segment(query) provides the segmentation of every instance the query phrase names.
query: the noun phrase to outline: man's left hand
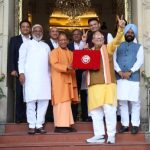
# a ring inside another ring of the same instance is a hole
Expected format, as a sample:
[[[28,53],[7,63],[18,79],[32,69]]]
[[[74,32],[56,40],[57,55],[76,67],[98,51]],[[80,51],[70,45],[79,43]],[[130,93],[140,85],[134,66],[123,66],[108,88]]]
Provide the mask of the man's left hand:
[[[129,79],[130,75],[131,77],[131,72],[127,71],[129,72],[124,72],[123,75],[123,79]]]

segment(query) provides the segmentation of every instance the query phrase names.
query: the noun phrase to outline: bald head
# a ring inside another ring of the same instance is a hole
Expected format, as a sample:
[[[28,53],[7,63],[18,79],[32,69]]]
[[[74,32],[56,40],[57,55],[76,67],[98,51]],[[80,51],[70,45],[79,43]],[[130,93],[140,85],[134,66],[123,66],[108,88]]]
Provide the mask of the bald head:
[[[50,38],[52,38],[54,40],[58,40],[59,32],[59,30],[55,27],[51,27],[53,28],[50,28],[49,34]]]

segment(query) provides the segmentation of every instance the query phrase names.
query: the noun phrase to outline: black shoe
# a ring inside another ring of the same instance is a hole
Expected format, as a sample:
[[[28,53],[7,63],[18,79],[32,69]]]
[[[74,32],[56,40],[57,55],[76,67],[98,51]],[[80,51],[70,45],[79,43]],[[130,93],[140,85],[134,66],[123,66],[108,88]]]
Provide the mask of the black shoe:
[[[22,120],[17,120],[14,122],[18,124],[22,123]]]
[[[119,115],[117,115],[117,121],[120,122],[121,120],[121,116]]]
[[[131,134],[137,134],[138,132],[138,127],[137,126],[133,126],[131,129]]]
[[[122,126],[120,130],[119,129],[119,133],[129,132],[127,131],[129,131],[129,127],[127,126]]]
[[[36,133],[43,134],[47,133],[46,132],[43,127],[36,129]]]
[[[28,121],[25,119],[19,119],[15,120],[15,123],[19,124],[20,123],[26,123]]]
[[[64,127],[55,127],[55,128],[54,132],[59,133],[67,133],[71,132],[68,128]]]
[[[83,122],[92,122],[92,119],[89,117],[87,118],[82,119]]]
[[[46,118],[45,122],[54,122],[54,119],[52,118]]]
[[[70,130],[70,132],[77,132],[77,130],[76,129],[72,127],[68,127],[68,130]]]
[[[28,130],[28,134],[32,134],[31,135],[35,134],[35,128],[29,128]]]

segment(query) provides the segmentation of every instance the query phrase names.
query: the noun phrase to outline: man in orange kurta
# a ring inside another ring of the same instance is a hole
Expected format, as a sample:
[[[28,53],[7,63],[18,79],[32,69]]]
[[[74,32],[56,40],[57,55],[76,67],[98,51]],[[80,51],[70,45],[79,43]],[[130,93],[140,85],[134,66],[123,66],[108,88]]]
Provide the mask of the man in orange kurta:
[[[68,39],[65,33],[60,33],[58,40],[59,47],[53,50],[50,54],[51,73],[52,81],[52,98],[53,108],[54,118],[55,132],[59,132],[64,133],[77,131],[75,129],[70,126],[73,124],[74,124],[74,122],[71,107],[71,102],[78,102],[77,86],[76,81],[75,72],[73,69],[71,63],[72,65],[73,53],[70,51],[69,51],[67,47],[68,43]]]

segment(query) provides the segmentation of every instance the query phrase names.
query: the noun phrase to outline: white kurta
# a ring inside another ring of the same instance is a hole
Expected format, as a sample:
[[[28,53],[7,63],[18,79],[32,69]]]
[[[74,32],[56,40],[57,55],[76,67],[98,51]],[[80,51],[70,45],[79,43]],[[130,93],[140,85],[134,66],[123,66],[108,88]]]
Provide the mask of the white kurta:
[[[117,96],[118,100],[123,100],[134,101],[138,101],[139,99],[139,90],[140,92],[139,82],[130,81],[125,79],[119,79],[121,80],[117,80]],[[129,69],[133,72],[137,71],[138,70],[139,70],[142,65],[144,61],[144,53],[142,45],[139,49],[136,57],[137,59],[135,63],[131,69]],[[116,61],[116,51],[114,54],[114,67],[117,72],[121,71],[121,70],[117,62]]]
[[[48,55],[50,51],[50,49],[48,45],[42,41],[38,42],[33,39],[23,44],[22,44],[19,50],[19,59],[18,63],[19,67],[19,74],[24,72],[25,76],[24,91],[24,101],[27,102],[33,101],[36,100],[47,100],[51,99],[51,89],[50,72],[49,63],[48,59],[49,59]]]

